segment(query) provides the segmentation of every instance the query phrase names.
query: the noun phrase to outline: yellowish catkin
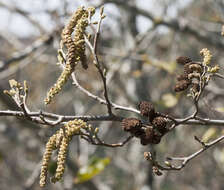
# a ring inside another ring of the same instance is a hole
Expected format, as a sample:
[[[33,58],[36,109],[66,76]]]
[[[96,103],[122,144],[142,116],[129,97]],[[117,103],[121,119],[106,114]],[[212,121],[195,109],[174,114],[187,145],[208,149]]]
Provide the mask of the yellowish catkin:
[[[60,141],[59,149],[58,154],[57,163],[57,167],[56,172],[54,176],[51,181],[54,183],[60,180],[61,180],[62,177],[64,173],[65,168],[65,164],[67,152],[69,144],[69,142],[73,139],[71,138],[75,135],[81,134],[80,133],[81,128],[86,128],[87,126],[86,122],[85,122],[82,120],[74,119],[76,120],[68,121],[64,126],[64,130],[61,128],[57,134],[56,144],[57,145],[59,144],[57,141]],[[62,136],[62,141],[61,139]],[[60,137],[60,140],[59,139]]]
[[[82,128],[86,128],[87,126],[86,122],[82,121],[84,120],[79,119],[75,119],[75,120],[70,121],[65,124],[66,135],[69,137],[73,136],[80,133],[80,129]]]
[[[63,137],[58,153],[57,162],[57,167],[55,175],[52,179],[51,181],[54,183],[60,180],[62,177],[64,173],[65,168],[65,164],[67,152],[68,147],[70,139],[69,137]]]
[[[47,174],[49,162],[50,161],[53,150],[56,149],[56,134],[51,137],[50,138],[46,145],[46,149],[44,154],[43,157],[41,169],[40,176],[40,187],[44,187],[46,183],[47,178]]]
[[[86,122],[82,120],[78,119],[74,119],[74,120],[68,122],[64,124],[63,128],[61,128],[51,137],[50,138],[46,145],[46,149],[43,158],[40,177],[40,187],[44,187],[46,183],[47,177],[48,166],[50,161],[53,150],[58,149],[57,166],[55,174],[51,181],[54,183],[60,180],[64,174],[66,157],[69,144],[72,139],[73,135],[79,135],[81,129],[85,129],[88,127]]]
[[[63,130],[61,127],[56,133],[56,141],[55,145],[56,143],[56,148],[59,148],[62,140],[65,135]]]
[[[85,44],[84,36],[85,34],[85,30],[88,25],[88,19],[89,15],[90,17],[95,13],[95,9],[91,7],[86,10],[83,6],[77,9],[77,10],[73,15],[69,21],[68,25],[66,25],[61,34],[63,44],[66,46],[67,50],[66,63],[65,67],[63,71],[56,82],[56,83],[49,91],[45,100],[44,99],[45,104],[49,104],[52,100],[54,96],[60,92],[63,86],[67,81],[71,75],[74,70],[76,65],[80,62],[82,63],[83,68],[87,69],[85,50],[86,49]],[[72,34],[74,30],[74,39],[72,38]]]
[[[211,61],[212,56],[210,52],[207,48],[203,48],[200,52],[200,54],[204,57],[203,62],[204,65],[209,65]]]
[[[72,69],[71,65],[67,64],[66,65],[63,71],[59,77],[56,83],[52,88],[51,86],[51,88],[47,94],[47,96],[44,101],[46,103],[44,104],[48,104],[52,101],[53,97],[61,91],[63,85],[66,83],[73,71],[73,67]]]

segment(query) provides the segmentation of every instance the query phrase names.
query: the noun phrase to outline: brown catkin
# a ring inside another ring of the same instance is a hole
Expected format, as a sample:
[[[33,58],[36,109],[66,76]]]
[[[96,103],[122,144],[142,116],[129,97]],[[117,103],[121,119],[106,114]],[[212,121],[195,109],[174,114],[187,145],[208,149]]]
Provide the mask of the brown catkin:
[[[135,118],[126,118],[122,120],[122,124],[123,130],[129,132],[134,133],[139,130],[142,126],[142,125],[141,121]]]
[[[177,81],[188,80],[188,75],[186,74],[182,74],[177,76]]]
[[[188,76],[188,74],[193,72],[192,68],[191,70],[189,66],[192,64],[190,63],[188,63],[184,65],[184,74],[187,74]]]
[[[146,132],[142,135],[141,136],[140,138],[142,146],[143,145],[152,144],[153,143],[154,133],[153,128],[152,127],[148,127],[145,131]]]
[[[189,57],[183,56],[181,56],[177,58],[176,61],[178,64],[184,65],[192,61]]]
[[[70,45],[73,41],[71,36],[72,32],[73,34],[74,28],[76,25],[78,21],[79,20],[80,20],[82,16],[85,12],[85,11],[84,7],[79,7],[74,14],[73,14],[68,23],[63,30],[61,35],[63,43],[68,47],[70,46]]]
[[[181,80],[183,81],[178,81],[178,82],[175,86],[174,88],[175,92],[178,92],[186,90],[190,84],[191,83],[187,80]]]
[[[190,80],[194,78],[199,79],[200,79],[201,75],[202,74],[198,73],[193,72],[193,73],[188,74],[188,79]]]
[[[190,69],[196,72],[201,73],[202,73],[202,68],[200,64],[196,63],[193,62],[193,63],[189,65],[189,69]]]
[[[156,144],[160,143],[161,139],[163,135],[162,135],[154,130],[152,127],[148,127],[145,131],[145,133],[144,134],[140,136],[141,144],[143,145],[152,144]]]
[[[159,144],[161,140],[162,137],[163,136],[154,130],[153,142],[151,143],[155,144]]]
[[[167,120],[164,118],[159,116],[159,117],[154,118],[153,122],[152,123],[155,128],[162,134],[165,134],[167,132],[166,123],[167,125]]]
[[[156,114],[155,113],[155,109],[152,103],[145,101],[141,101],[143,102],[140,102],[138,106],[140,110],[141,115],[142,115],[149,118],[149,121],[152,121]]]
[[[184,74],[189,74],[195,71],[201,73],[202,69],[200,65],[196,62],[191,62],[184,65]]]

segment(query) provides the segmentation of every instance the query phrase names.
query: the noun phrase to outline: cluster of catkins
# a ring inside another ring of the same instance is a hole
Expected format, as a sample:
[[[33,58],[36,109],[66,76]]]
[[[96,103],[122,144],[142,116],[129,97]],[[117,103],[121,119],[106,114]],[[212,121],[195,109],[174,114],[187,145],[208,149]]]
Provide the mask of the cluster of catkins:
[[[164,117],[158,112],[156,112],[154,107],[152,103],[145,101],[143,101],[139,103],[139,107],[141,115],[147,118],[149,122],[149,125],[143,124],[141,120],[134,118],[127,118],[123,119],[122,124],[123,130],[127,132],[129,132],[134,136],[140,139],[142,145],[152,144],[156,144],[160,143],[162,136],[166,134],[168,132],[167,123],[167,119]]]
[[[65,163],[68,147],[71,140],[74,135],[79,135],[82,128],[86,128],[87,126],[86,122],[85,122],[81,120],[74,119],[76,120],[69,121],[65,123],[64,128],[60,128],[54,135],[50,137],[46,145],[46,149],[44,154],[41,168],[40,179],[40,187],[44,187],[46,183],[47,180],[48,166],[51,159],[52,154],[54,150],[58,150],[57,165],[56,171],[54,177],[51,178],[51,181],[54,183],[60,180],[62,177],[64,173],[65,167]]]
[[[178,57],[176,60],[178,64],[184,65],[184,73],[180,75],[177,76],[177,82],[174,88],[175,92],[178,92],[186,90],[191,84],[192,89],[195,93],[199,91],[200,89],[200,85],[199,83],[202,72],[203,72],[202,65],[200,62],[196,62],[192,61],[189,57],[181,56],[182,57]]]
[[[75,68],[76,65],[80,62],[81,62],[83,68],[85,69],[89,68],[86,62],[85,48],[86,50],[84,35],[85,37],[85,31],[88,25],[88,18],[93,16],[95,12],[95,8],[91,7],[90,7],[86,9],[83,7],[81,7],[76,10],[63,30],[61,35],[62,39],[62,44],[67,48],[66,61],[63,71],[57,80],[55,84],[51,88],[47,94],[47,96],[44,101],[45,101],[45,104],[50,104],[54,96],[60,92],[62,88],[69,78],[73,72]]]

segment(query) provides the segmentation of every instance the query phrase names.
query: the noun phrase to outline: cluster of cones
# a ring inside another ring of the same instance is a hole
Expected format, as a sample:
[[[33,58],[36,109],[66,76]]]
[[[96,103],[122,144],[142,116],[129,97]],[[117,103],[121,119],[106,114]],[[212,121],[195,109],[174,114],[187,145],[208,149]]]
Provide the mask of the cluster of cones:
[[[174,88],[175,92],[178,92],[186,90],[190,85],[191,85],[194,92],[198,92],[200,88],[200,87],[199,83],[202,72],[203,71],[202,66],[200,62],[195,62],[193,61],[188,57],[181,56],[176,59],[176,62],[179,64],[184,65],[184,73],[180,75],[177,76],[177,82]]]
[[[160,143],[162,136],[166,134],[168,132],[167,123],[167,119],[164,117],[158,112],[156,112],[154,106],[149,102],[143,101],[139,103],[139,107],[141,115],[147,118],[150,124],[151,125],[147,125],[143,124],[141,120],[134,118],[127,118],[123,119],[122,124],[123,130],[127,132],[129,132],[134,136],[141,139],[140,140],[142,145],[152,144],[156,144]]]

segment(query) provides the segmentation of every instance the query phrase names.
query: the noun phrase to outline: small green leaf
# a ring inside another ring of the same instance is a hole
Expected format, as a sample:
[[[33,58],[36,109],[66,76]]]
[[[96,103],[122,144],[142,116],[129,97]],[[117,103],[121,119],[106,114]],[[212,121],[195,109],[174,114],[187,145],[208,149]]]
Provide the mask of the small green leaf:
[[[87,165],[80,168],[77,174],[77,176],[74,180],[74,182],[75,184],[82,183],[91,179],[103,171],[105,168],[110,162],[110,158],[104,158],[102,159],[94,157],[95,158],[90,160],[92,161]]]

